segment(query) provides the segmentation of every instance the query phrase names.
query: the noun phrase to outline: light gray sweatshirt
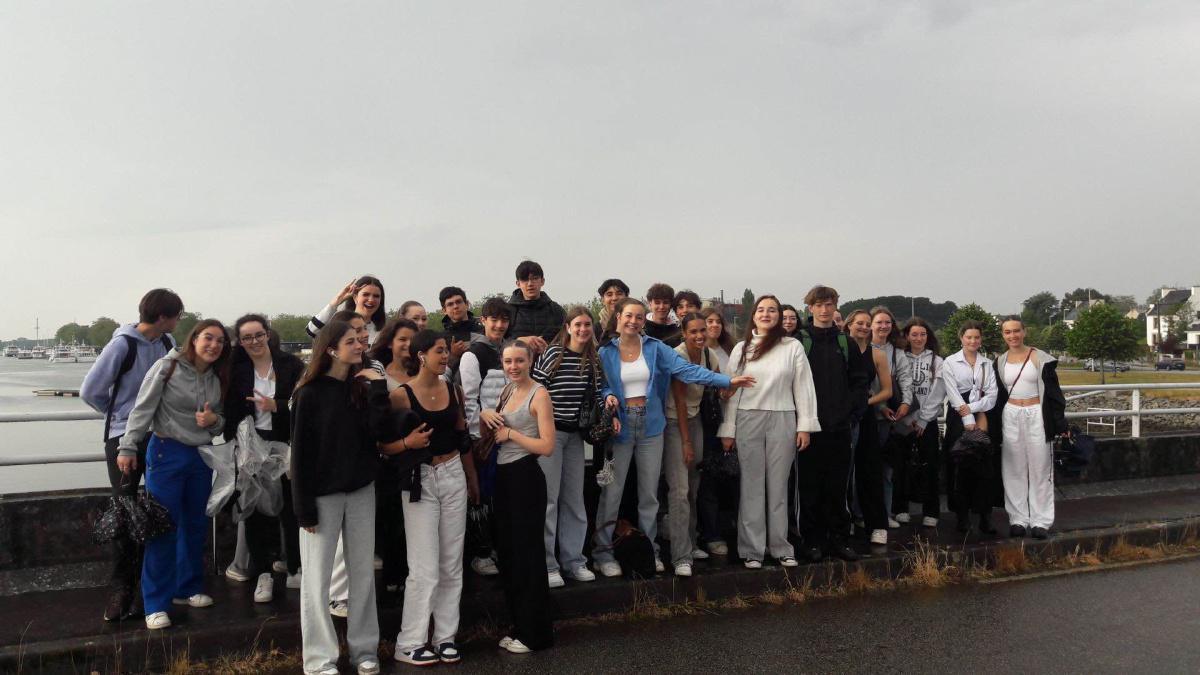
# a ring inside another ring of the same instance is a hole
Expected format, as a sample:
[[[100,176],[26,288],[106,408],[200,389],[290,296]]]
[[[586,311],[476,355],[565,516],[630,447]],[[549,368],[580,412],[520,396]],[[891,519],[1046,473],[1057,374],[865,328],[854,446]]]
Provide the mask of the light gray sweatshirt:
[[[119,454],[127,456],[136,454],[137,444],[151,432],[160,437],[172,439],[189,446],[207,445],[223,431],[222,396],[220,381],[215,372],[208,368],[202,375],[178,350],[174,350],[156,362],[148,371],[142,383],[135,403],[129,415],[124,435],[119,446]],[[204,408],[206,402],[217,418],[212,426],[205,428],[198,426],[195,415]],[[167,382],[171,362],[176,364]]]

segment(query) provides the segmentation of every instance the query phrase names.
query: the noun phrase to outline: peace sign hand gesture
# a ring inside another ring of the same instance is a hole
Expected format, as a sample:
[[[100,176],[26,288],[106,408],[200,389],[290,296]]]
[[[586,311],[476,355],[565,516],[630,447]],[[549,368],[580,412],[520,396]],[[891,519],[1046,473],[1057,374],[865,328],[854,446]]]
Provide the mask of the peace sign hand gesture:
[[[277,405],[275,400],[255,390],[252,396],[246,397],[247,401],[254,403],[257,411],[275,413],[277,410]]]

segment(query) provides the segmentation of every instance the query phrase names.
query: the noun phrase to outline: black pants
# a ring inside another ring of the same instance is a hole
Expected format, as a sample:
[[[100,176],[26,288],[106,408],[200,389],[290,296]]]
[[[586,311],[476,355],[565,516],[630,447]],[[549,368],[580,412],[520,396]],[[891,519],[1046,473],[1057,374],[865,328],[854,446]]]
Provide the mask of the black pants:
[[[949,402],[947,408],[946,434],[943,445],[946,464],[947,493],[950,507],[961,518],[966,518],[969,512],[977,513],[982,518],[990,517],[992,506],[991,491],[995,477],[991,476],[990,465],[970,470],[956,466],[949,458],[949,450],[965,431],[962,418]],[[964,401],[969,392],[964,392]]]
[[[547,498],[545,478],[535,456],[529,455],[511,463],[499,465],[497,469],[494,503],[495,543],[506,602],[513,625],[511,635],[531,649],[542,649],[552,645],[554,638],[549,606],[549,591],[545,560],[544,527]]]
[[[289,574],[294,574],[300,569],[299,540],[299,527],[294,513],[290,480],[284,474],[281,478],[282,506],[279,516],[271,516],[257,512],[250,514],[245,521],[245,537],[250,560],[250,568],[243,571],[253,579],[263,573],[272,573],[272,564],[278,552],[278,558],[284,561]],[[268,441],[278,441],[282,436],[273,430],[255,429],[260,437]],[[282,550],[277,550],[277,542],[282,542]]]
[[[117,538],[111,543],[111,566],[110,584],[113,591],[134,594],[141,576],[144,549],[142,545],[127,538]],[[145,469],[146,451],[149,439],[145,439],[137,445],[136,466],[127,476],[117,468],[116,461],[121,437],[108,439],[105,443],[106,464],[113,496],[136,496]]]
[[[376,482],[376,548],[383,563],[381,578],[384,588],[403,585],[408,575],[407,549],[404,526],[402,501],[403,493],[399,488],[398,482],[386,479],[382,474]]]
[[[862,512],[867,530],[888,529],[888,509],[884,502],[884,476],[882,450],[880,445],[877,422],[873,415],[868,414],[859,422],[860,428],[854,454],[854,472],[859,506]]]
[[[799,510],[803,515],[800,526],[806,545],[821,547],[833,541],[841,541],[849,532],[849,515],[847,507],[847,494],[851,463],[850,434],[848,430],[826,431],[812,433],[809,447],[797,455],[796,464]]]
[[[908,513],[910,502],[915,499],[922,502],[922,516],[936,518],[940,516],[939,474],[941,468],[938,424],[935,420],[930,422],[920,437],[910,436],[903,440],[907,453],[902,456],[897,456],[893,477],[894,487],[892,509],[893,513]],[[915,440],[915,448],[909,445]],[[893,443],[900,440],[893,438]]]
[[[697,494],[697,519],[699,531],[698,541],[705,544],[722,540],[719,521],[720,505],[720,478],[712,473],[702,471]],[[716,453],[723,453],[723,449],[719,440],[706,432],[703,447],[704,459]]]

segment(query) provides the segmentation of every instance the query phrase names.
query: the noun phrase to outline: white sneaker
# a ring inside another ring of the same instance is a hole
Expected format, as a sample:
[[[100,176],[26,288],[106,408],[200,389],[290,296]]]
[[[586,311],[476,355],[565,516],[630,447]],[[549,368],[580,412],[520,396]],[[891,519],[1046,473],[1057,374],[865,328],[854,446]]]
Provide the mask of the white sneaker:
[[[149,614],[145,618],[145,623],[148,630],[158,630],[167,628],[171,626],[171,621],[167,613],[162,611]]]
[[[292,575],[292,574],[287,575],[285,583],[287,589],[300,589],[302,582],[302,572],[298,570],[296,574]]]
[[[710,557],[708,553],[700,548],[697,548],[692,551],[691,555],[694,560],[706,560]]]
[[[380,666],[379,662],[373,659],[368,659],[359,663],[356,667],[358,675],[377,675],[380,671]]]
[[[597,569],[603,576],[611,578],[614,577],[618,577],[622,575],[622,569],[619,563],[612,561],[604,562],[596,563]]]
[[[285,562],[280,560],[277,560],[272,563],[272,572],[282,574],[287,573],[287,566]]]
[[[922,520],[922,525],[925,527],[931,527],[936,528],[938,524],[938,518],[926,516]]]
[[[756,570],[762,568],[762,561],[749,559],[744,561],[745,568],[750,569]]]
[[[590,582],[595,580],[596,578],[595,574],[585,566],[580,566],[569,573],[570,577],[577,581],[584,582]]]
[[[509,652],[515,654],[526,654],[531,652],[530,648],[524,645],[520,640],[513,638],[504,648]]]
[[[896,529],[900,527],[900,523],[896,519],[889,517],[888,520],[888,529]]]
[[[348,618],[348,602],[344,601],[331,601],[329,604],[330,615],[342,618]]]
[[[911,518],[910,514],[906,513],[897,513],[894,518],[896,522],[903,524],[907,524],[911,522]]]
[[[328,666],[317,671],[310,671],[306,670],[304,675],[339,675],[339,672],[336,666]]]
[[[886,545],[888,540],[888,533],[886,529],[874,529],[870,536],[870,543],[873,545]]]
[[[474,557],[471,563],[471,567],[474,572],[482,576],[494,576],[500,573],[493,558]]]
[[[224,575],[229,579],[236,582],[246,582],[250,580],[249,576],[236,568],[231,563],[225,570]]]
[[[665,566],[661,559],[655,558],[655,569],[656,573],[663,573],[665,570]]]
[[[204,608],[213,605],[213,598],[204,594],[196,594],[186,598],[173,598],[172,603],[178,605],[186,605],[195,608]]]
[[[727,556],[729,551],[728,546],[724,541],[714,541],[706,544],[709,553],[715,556]]]
[[[259,575],[256,587],[253,596],[254,602],[259,603],[270,603],[273,599],[273,595],[274,581],[271,573],[263,573]]]
[[[565,586],[565,582],[561,574],[558,570],[556,570],[548,573],[548,582],[549,588],[559,588]]]
[[[674,565],[674,575],[682,577],[692,577],[692,563],[682,562]]]

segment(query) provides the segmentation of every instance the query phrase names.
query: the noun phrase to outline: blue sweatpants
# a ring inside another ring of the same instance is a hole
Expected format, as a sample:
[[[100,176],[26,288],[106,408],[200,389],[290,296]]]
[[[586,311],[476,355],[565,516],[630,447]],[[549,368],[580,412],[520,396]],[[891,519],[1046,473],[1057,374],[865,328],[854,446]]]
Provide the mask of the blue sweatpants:
[[[151,436],[146,455],[146,490],[167,508],[176,530],[146,542],[141,584],[146,614],[169,610],[173,598],[186,598],[204,591],[204,550],[208,520],[205,512],[212,485],[212,470],[206,465],[195,447],[182,444],[174,440]]]

